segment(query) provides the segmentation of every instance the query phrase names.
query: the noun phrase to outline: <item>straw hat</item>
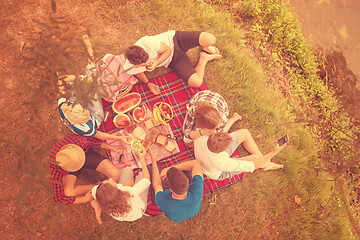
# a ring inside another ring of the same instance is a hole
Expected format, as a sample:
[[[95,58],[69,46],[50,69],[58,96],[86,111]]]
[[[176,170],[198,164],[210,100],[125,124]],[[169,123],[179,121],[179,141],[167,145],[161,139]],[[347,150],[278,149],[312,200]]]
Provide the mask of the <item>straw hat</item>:
[[[72,104],[70,105],[66,104],[62,104],[61,107],[61,109],[63,112],[68,121],[72,123],[73,124],[83,124],[87,122],[91,119],[90,116],[90,112],[86,109],[85,109],[79,104]]]
[[[81,169],[85,162],[85,154],[83,150],[80,146],[73,144],[68,144],[64,146],[60,149],[60,150],[56,155],[56,161],[59,166],[65,170],[70,172],[74,172],[79,170],[80,169]]]

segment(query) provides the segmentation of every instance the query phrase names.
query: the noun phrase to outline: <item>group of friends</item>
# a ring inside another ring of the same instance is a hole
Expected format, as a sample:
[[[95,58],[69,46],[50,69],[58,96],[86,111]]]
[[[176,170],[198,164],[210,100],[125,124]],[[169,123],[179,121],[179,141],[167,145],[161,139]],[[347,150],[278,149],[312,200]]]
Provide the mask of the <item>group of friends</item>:
[[[240,129],[230,133],[228,131],[234,123],[242,118],[235,112],[230,118],[227,103],[221,95],[210,90],[201,91],[194,95],[187,106],[187,112],[183,125],[184,141],[188,147],[194,148],[195,159],[159,170],[157,163],[157,147],[152,147],[147,151],[134,151],[141,161],[142,171],[134,178],[133,169],[127,168],[119,169],[109,160],[99,153],[95,148],[102,148],[121,153],[125,150],[119,145],[114,147],[102,140],[117,140],[130,145],[131,136],[118,136],[99,131],[98,128],[105,119],[101,98],[104,87],[86,107],[76,103],[76,93],[68,99],[61,96],[58,100],[58,108],[62,121],[74,133],[67,136],[54,145],[50,155],[50,170],[55,202],[68,205],[89,202],[94,209],[97,222],[102,223],[101,212],[109,214],[118,221],[134,221],[142,217],[146,211],[148,194],[150,185],[154,188],[156,204],[169,219],[178,222],[184,221],[197,215],[200,211],[203,192],[204,173],[208,179],[223,180],[244,172],[252,172],[256,169],[272,170],[284,167],[270,160],[287,145],[276,145],[270,153],[262,154],[250,133],[247,129]],[[81,78],[108,83],[106,100],[114,101],[118,95],[131,84],[135,84],[139,79],[155,95],[161,94],[160,87],[149,81],[143,72],[152,71],[158,67],[168,67],[175,71],[180,78],[192,87],[200,87],[203,83],[205,67],[208,62],[222,57],[215,46],[216,40],[214,34],[198,31],[176,31],[172,30],[157,35],[142,37],[122,55],[107,54],[96,64],[90,38],[84,34],[83,39],[89,55],[89,64],[86,68],[86,72]],[[78,176],[84,168],[96,170],[109,178],[101,183],[83,185],[77,183]],[[190,48],[201,47],[199,62],[194,68],[186,53]],[[64,82],[71,85],[75,81],[76,75],[66,75],[59,78],[59,92],[64,93]],[[250,154],[242,158],[230,157],[241,144]],[[152,161],[151,172],[146,166],[145,158],[148,153]],[[101,68],[99,75],[95,68]],[[115,65],[118,71],[112,70]]]

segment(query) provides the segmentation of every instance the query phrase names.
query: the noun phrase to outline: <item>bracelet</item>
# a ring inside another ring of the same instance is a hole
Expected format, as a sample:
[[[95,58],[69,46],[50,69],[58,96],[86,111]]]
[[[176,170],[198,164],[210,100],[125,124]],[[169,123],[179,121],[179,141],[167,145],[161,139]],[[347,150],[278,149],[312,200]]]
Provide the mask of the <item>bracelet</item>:
[[[200,136],[203,136],[201,132],[201,129],[199,129]]]
[[[147,86],[150,82],[149,80],[145,85]]]

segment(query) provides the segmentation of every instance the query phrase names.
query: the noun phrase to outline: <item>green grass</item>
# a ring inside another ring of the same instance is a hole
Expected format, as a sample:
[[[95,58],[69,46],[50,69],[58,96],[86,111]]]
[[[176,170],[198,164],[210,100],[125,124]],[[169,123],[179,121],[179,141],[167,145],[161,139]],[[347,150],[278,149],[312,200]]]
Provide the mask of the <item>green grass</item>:
[[[262,31],[268,26],[263,23],[253,23],[261,11],[268,11],[272,7],[283,13],[288,22],[295,20],[292,16],[273,1],[262,5],[257,1],[244,1],[244,7],[241,2],[225,1],[211,1],[218,4],[234,3],[235,8],[244,10],[244,16],[253,19],[239,24],[235,22],[235,16],[221,6],[211,6],[201,1],[151,0],[147,1],[129,1],[125,4],[118,1],[106,1],[103,7],[108,9],[108,14],[103,17],[120,23],[130,30],[120,45],[100,46],[100,53],[124,50],[141,36],[156,34],[170,29],[183,30],[199,30],[211,32],[217,37],[217,45],[224,58],[210,63],[206,67],[205,80],[209,88],[223,95],[227,99],[231,113],[238,112],[244,119],[236,124],[234,128],[249,128],[253,136],[262,135],[257,141],[263,153],[271,151],[276,139],[288,133],[292,142],[284,151],[274,158],[276,162],[285,164],[284,170],[269,172],[256,171],[252,174],[246,174],[244,180],[230,187],[205,196],[200,215],[182,223],[171,222],[163,215],[152,218],[145,217],[133,223],[118,222],[103,214],[103,224],[99,227],[90,205],[83,205],[66,207],[50,206],[51,198],[47,192],[37,189],[26,196],[21,202],[26,208],[26,215],[45,216],[41,221],[33,222],[26,218],[17,217],[15,221],[20,225],[28,226],[28,230],[20,230],[27,234],[33,234],[35,230],[47,226],[49,239],[196,239],[356,239],[351,235],[350,227],[341,207],[332,196],[334,184],[332,181],[322,181],[318,179],[332,180],[330,175],[320,171],[318,152],[323,143],[319,145],[312,132],[313,128],[304,123],[296,123],[301,115],[313,108],[326,109],[322,104],[326,101],[334,105],[333,99],[327,95],[319,95],[328,90],[319,82],[315,89],[310,83],[315,79],[304,82],[313,71],[313,64],[309,71],[293,72],[290,92],[285,93],[274,79],[269,77],[269,70],[282,64],[282,53],[299,51],[305,54],[310,54],[304,44],[296,50],[280,46],[284,44],[288,47],[296,37],[270,36]],[[268,53],[264,39],[279,47],[280,53]],[[35,200],[37,192],[41,192],[48,204],[45,209],[41,201],[28,204],[29,200]],[[198,51],[191,51],[191,61],[197,62]],[[303,202],[298,206],[294,201],[294,195],[299,195]],[[50,110],[45,116],[47,119],[57,117]],[[273,21],[271,26],[279,28],[283,26],[277,21]],[[305,58],[285,58],[303,63]],[[311,89],[313,96],[303,92],[307,89]],[[318,101],[313,101],[314,95],[318,96]],[[312,98],[310,106],[305,102]],[[101,44],[102,39],[93,39]],[[54,127],[59,121],[48,127]],[[328,115],[326,111],[320,114]],[[251,28],[253,35],[249,34]],[[290,30],[284,29],[285,33]]]

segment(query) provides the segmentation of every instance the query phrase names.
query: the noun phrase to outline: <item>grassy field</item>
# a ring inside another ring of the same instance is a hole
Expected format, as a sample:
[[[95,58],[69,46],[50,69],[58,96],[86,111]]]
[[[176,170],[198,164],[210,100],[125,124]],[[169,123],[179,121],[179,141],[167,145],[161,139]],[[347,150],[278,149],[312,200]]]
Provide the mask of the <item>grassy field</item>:
[[[1,214],[0,220],[5,223],[1,231],[9,239],[33,239],[37,237],[47,239],[239,239],[355,239],[339,198],[334,196],[334,182],[329,174],[319,170],[320,157],[318,153],[323,146],[312,132],[312,126],[296,122],[300,114],[293,105],[306,106],[300,98],[293,98],[294,85],[288,84],[286,77],[276,78],[270,76],[270,70],[277,69],[282,62],[276,60],[269,63],[269,57],[258,52],[261,44],[256,48],[256,38],[248,31],[254,27],[254,21],[239,21],[234,9],[250,15],[260,7],[251,5],[249,1],[207,1],[176,0],[122,1],[108,0],[103,2],[91,1],[80,1],[73,3],[58,0],[56,16],[67,16],[65,25],[69,25],[69,32],[79,36],[89,30],[94,41],[97,56],[122,52],[140,37],[159,33],[170,29],[183,30],[199,30],[211,32],[217,37],[217,45],[224,58],[210,63],[206,67],[205,80],[209,88],[219,93],[227,99],[231,113],[238,112],[244,118],[232,128],[249,128],[263,152],[271,151],[276,139],[288,132],[292,143],[273,160],[286,166],[283,170],[272,172],[257,171],[252,174],[246,174],[243,181],[225,189],[204,196],[202,208],[199,215],[182,223],[171,222],[163,215],[151,218],[145,217],[133,223],[118,222],[107,216],[103,216],[103,224],[99,226],[89,204],[69,206],[53,206],[47,183],[48,179],[46,161],[52,145],[68,132],[59,119],[56,107],[56,81],[52,84],[46,93],[50,99],[36,106],[37,112],[33,115],[33,106],[24,103],[37,87],[38,80],[28,71],[25,75],[12,71],[9,75],[13,82],[5,81],[5,89],[11,92],[11,103],[1,105],[6,111],[6,117],[1,115],[3,135],[0,151],[5,161],[1,168],[3,192],[0,196]],[[24,4],[20,10],[7,2],[1,13],[16,14],[25,13],[27,17],[23,22],[10,26],[6,33],[9,40],[19,40],[9,44],[9,49],[19,53],[18,42],[26,41],[19,36],[19,31],[28,36],[39,29],[32,19],[46,22],[52,14],[49,1],[39,1],[42,11],[32,4]],[[23,186],[28,186],[29,190],[19,202],[15,202]],[[192,62],[197,63],[199,50],[195,49],[189,52]],[[148,75],[152,78],[165,72],[161,70]],[[17,160],[27,158],[19,170]],[[2,101],[10,96],[4,90],[1,94]],[[294,203],[295,195],[301,198],[301,204]],[[97,179],[84,179],[93,183]],[[35,155],[32,146],[38,147]],[[26,151],[26,156],[17,153]],[[30,80],[23,82],[24,76]]]

